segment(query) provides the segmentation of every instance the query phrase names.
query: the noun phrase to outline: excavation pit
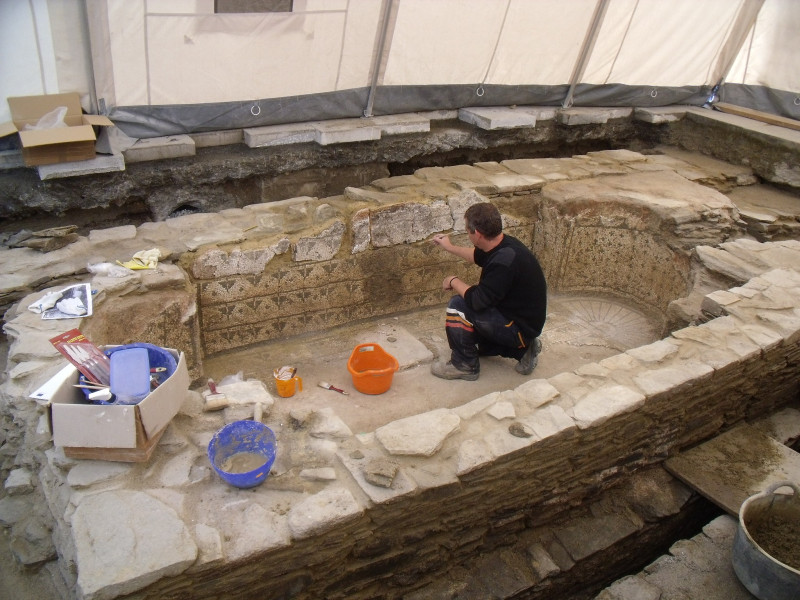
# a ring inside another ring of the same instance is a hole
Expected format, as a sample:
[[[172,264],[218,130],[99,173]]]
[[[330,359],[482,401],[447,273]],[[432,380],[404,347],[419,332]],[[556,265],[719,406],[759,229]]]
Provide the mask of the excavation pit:
[[[168,249],[158,269],[117,280],[96,276],[97,312],[78,326],[97,343],[126,343],[134,338],[186,351],[196,385],[147,465],[72,461],[48,444],[40,411],[24,394],[61,365],[45,342],[58,323],[40,321],[25,309],[33,297],[24,297],[8,315],[9,380],[3,385],[25,430],[33,464],[35,436],[44,449],[41,476],[58,546],[60,573],[86,597],[260,595],[267,597],[422,597],[453,564],[467,564],[481,553],[525,543],[555,564],[552,575],[529,573],[528,586],[547,586],[592,554],[587,537],[574,530],[579,521],[563,520],[572,506],[593,505],[604,491],[659,463],[674,450],[691,446],[740,421],[769,415],[796,401],[800,327],[791,308],[798,305],[800,243],[789,241],[760,243],[742,238],[737,208],[725,195],[677,174],[676,160],[612,150],[566,159],[511,161],[456,169],[424,170],[411,179],[379,181],[336,198],[305,198],[92,233],[80,248],[28,264],[29,278],[69,261],[81,266],[102,256],[121,260],[148,246]],[[472,201],[496,202],[508,232],[532,246],[541,260],[552,292],[541,363],[530,377],[519,376],[507,360],[489,359],[478,382],[448,382],[449,405],[418,405],[419,387],[433,385],[427,362],[444,348],[442,276],[459,268],[467,282],[477,277],[428,243],[432,234],[451,230],[463,244],[460,215]],[[276,402],[263,419],[277,434],[278,455],[268,480],[252,491],[231,490],[214,477],[203,452],[212,434],[226,422],[251,416],[251,406],[204,414],[199,391],[205,378],[238,372],[268,382],[272,368],[294,363],[309,383],[302,393]],[[346,380],[346,357],[363,335],[390,348],[389,338],[405,341],[424,357],[396,374],[391,390],[379,397],[353,394],[346,399],[314,385],[317,378],[336,384]],[[613,521],[623,541],[647,526],[641,517]],[[291,217],[306,224],[291,234],[275,227]],[[108,535],[123,524],[130,538]]]

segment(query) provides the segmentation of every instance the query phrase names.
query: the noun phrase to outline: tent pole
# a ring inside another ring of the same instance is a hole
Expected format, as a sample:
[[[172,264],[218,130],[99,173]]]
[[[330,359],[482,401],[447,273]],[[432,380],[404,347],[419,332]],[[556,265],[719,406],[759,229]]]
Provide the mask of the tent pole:
[[[391,15],[393,0],[386,0],[384,7],[383,18],[378,43],[377,52],[374,59],[373,68],[372,79],[366,107],[363,113],[364,118],[373,116],[373,112],[374,98],[377,86],[382,61],[385,48],[384,49],[389,24]]]
[[[757,18],[765,0],[745,0],[741,7],[728,37],[719,53],[715,70],[711,75],[710,79],[716,83],[707,104],[711,106],[714,97],[722,87],[739,53],[751,31],[755,26]]]
[[[87,4],[88,0],[84,0],[80,5],[81,14],[86,35],[83,40],[85,53],[88,64],[89,88],[90,102],[96,114],[107,114],[106,106],[100,107],[98,103],[97,94],[96,82],[94,70],[94,63],[91,48],[90,24]]]
[[[569,90],[562,104],[562,108],[569,108],[572,106],[575,87],[583,74],[593,49],[609,4],[609,0],[598,0],[590,27],[585,38],[571,77]]]

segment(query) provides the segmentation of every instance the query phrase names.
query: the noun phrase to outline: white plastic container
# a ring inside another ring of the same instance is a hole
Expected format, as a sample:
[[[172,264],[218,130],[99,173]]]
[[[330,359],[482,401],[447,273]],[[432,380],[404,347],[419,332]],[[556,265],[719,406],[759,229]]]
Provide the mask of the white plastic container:
[[[129,348],[114,352],[110,357],[110,391],[116,398],[115,404],[136,404],[145,398],[150,393],[150,368],[148,352],[146,348]]]

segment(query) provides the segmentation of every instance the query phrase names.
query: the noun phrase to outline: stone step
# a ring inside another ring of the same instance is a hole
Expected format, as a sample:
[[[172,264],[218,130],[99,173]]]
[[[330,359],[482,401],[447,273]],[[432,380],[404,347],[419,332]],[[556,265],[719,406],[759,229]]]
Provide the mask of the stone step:
[[[784,481],[800,482],[800,454],[751,425],[743,424],[696,447],[680,453],[664,462],[666,469],[685,483],[732,515],[738,515],[741,505],[748,497],[763,491],[772,484]]]

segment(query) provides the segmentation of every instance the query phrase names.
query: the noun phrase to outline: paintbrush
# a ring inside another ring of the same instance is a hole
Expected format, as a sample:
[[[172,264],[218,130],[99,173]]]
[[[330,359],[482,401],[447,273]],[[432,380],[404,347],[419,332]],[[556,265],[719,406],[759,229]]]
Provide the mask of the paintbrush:
[[[213,379],[208,379],[208,387],[210,392],[211,393],[205,396],[204,411],[214,411],[222,409],[228,406],[229,402],[225,394],[218,392],[216,385]]]
[[[325,382],[319,382],[318,385],[323,388],[326,389],[332,390],[344,395],[348,395],[348,392],[345,391],[341,389],[335,387],[329,383]]]

